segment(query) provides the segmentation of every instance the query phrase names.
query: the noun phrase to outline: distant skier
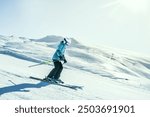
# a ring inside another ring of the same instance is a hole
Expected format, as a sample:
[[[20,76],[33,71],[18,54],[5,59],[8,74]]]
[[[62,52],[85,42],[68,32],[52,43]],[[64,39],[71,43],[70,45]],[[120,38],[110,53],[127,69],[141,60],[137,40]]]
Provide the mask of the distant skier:
[[[60,43],[58,46],[58,47],[54,54],[52,58],[54,65],[54,67],[48,75],[46,79],[45,77],[46,80],[51,81],[59,82],[63,83],[64,82],[59,79],[61,73],[63,69],[63,65],[62,62],[67,63],[67,61],[64,54],[65,54],[65,51],[66,47],[70,45],[71,43],[71,39],[67,38],[64,38]]]

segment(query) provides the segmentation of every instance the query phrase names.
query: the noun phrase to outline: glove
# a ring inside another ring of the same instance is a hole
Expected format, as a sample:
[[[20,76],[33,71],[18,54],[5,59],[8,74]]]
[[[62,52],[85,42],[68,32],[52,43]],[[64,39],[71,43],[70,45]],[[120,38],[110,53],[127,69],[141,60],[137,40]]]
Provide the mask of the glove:
[[[67,61],[68,60],[64,59],[64,63],[67,63]]]
[[[59,56],[60,60],[64,60],[65,59],[64,54],[63,56]]]

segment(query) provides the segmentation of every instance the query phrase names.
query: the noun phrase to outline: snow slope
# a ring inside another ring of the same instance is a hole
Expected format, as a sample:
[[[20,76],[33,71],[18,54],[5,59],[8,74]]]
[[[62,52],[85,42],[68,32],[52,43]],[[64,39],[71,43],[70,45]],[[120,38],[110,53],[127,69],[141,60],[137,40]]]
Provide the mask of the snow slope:
[[[46,76],[53,67],[52,61],[49,65],[44,64],[39,66],[29,67],[40,62],[50,60],[59,42],[64,37],[58,36],[47,36],[41,39],[30,39],[22,37],[8,36],[4,36],[0,35],[0,100],[8,99],[12,99],[19,100],[17,99],[38,100],[36,99],[45,100],[54,100],[59,99],[68,100],[87,99],[91,100],[96,99],[150,99],[150,56],[147,56],[123,50],[121,50],[103,46],[95,48],[85,46],[80,43],[72,38],[72,43],[70,47],[66,50],[66,56],[68,63],[64,65],[64,69],[60,78],[67,83],[79,86],[83,86],[82,91],[81,89],[75,90],[34,80],[29,78],[29,76],[33,76],[42,78]]]

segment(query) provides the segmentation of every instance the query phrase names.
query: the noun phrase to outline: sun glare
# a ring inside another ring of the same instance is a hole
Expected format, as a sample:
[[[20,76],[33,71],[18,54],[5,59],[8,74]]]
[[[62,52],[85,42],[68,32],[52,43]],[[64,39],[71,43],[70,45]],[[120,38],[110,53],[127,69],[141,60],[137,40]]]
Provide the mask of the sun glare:
[[[130,10],[134,12],[145,12],[147,10],[148,6],[148,0],[118,0],[120,3],[122,5]]]

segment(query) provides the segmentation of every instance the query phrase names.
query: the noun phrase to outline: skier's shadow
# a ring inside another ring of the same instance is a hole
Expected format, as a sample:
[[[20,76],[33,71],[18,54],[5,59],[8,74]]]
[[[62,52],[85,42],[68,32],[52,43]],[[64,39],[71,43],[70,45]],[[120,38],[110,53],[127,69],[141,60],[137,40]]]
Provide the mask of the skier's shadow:
[[[6,93],[17,92],[29,92],[30,90],[28,89],[33,88],[39,88],[44,87],[50,84],[45,82],[44,82],[40,82],[36,84],[26,83],[18,84],[10,86],[0,88],[0,95],[2,95]]]

